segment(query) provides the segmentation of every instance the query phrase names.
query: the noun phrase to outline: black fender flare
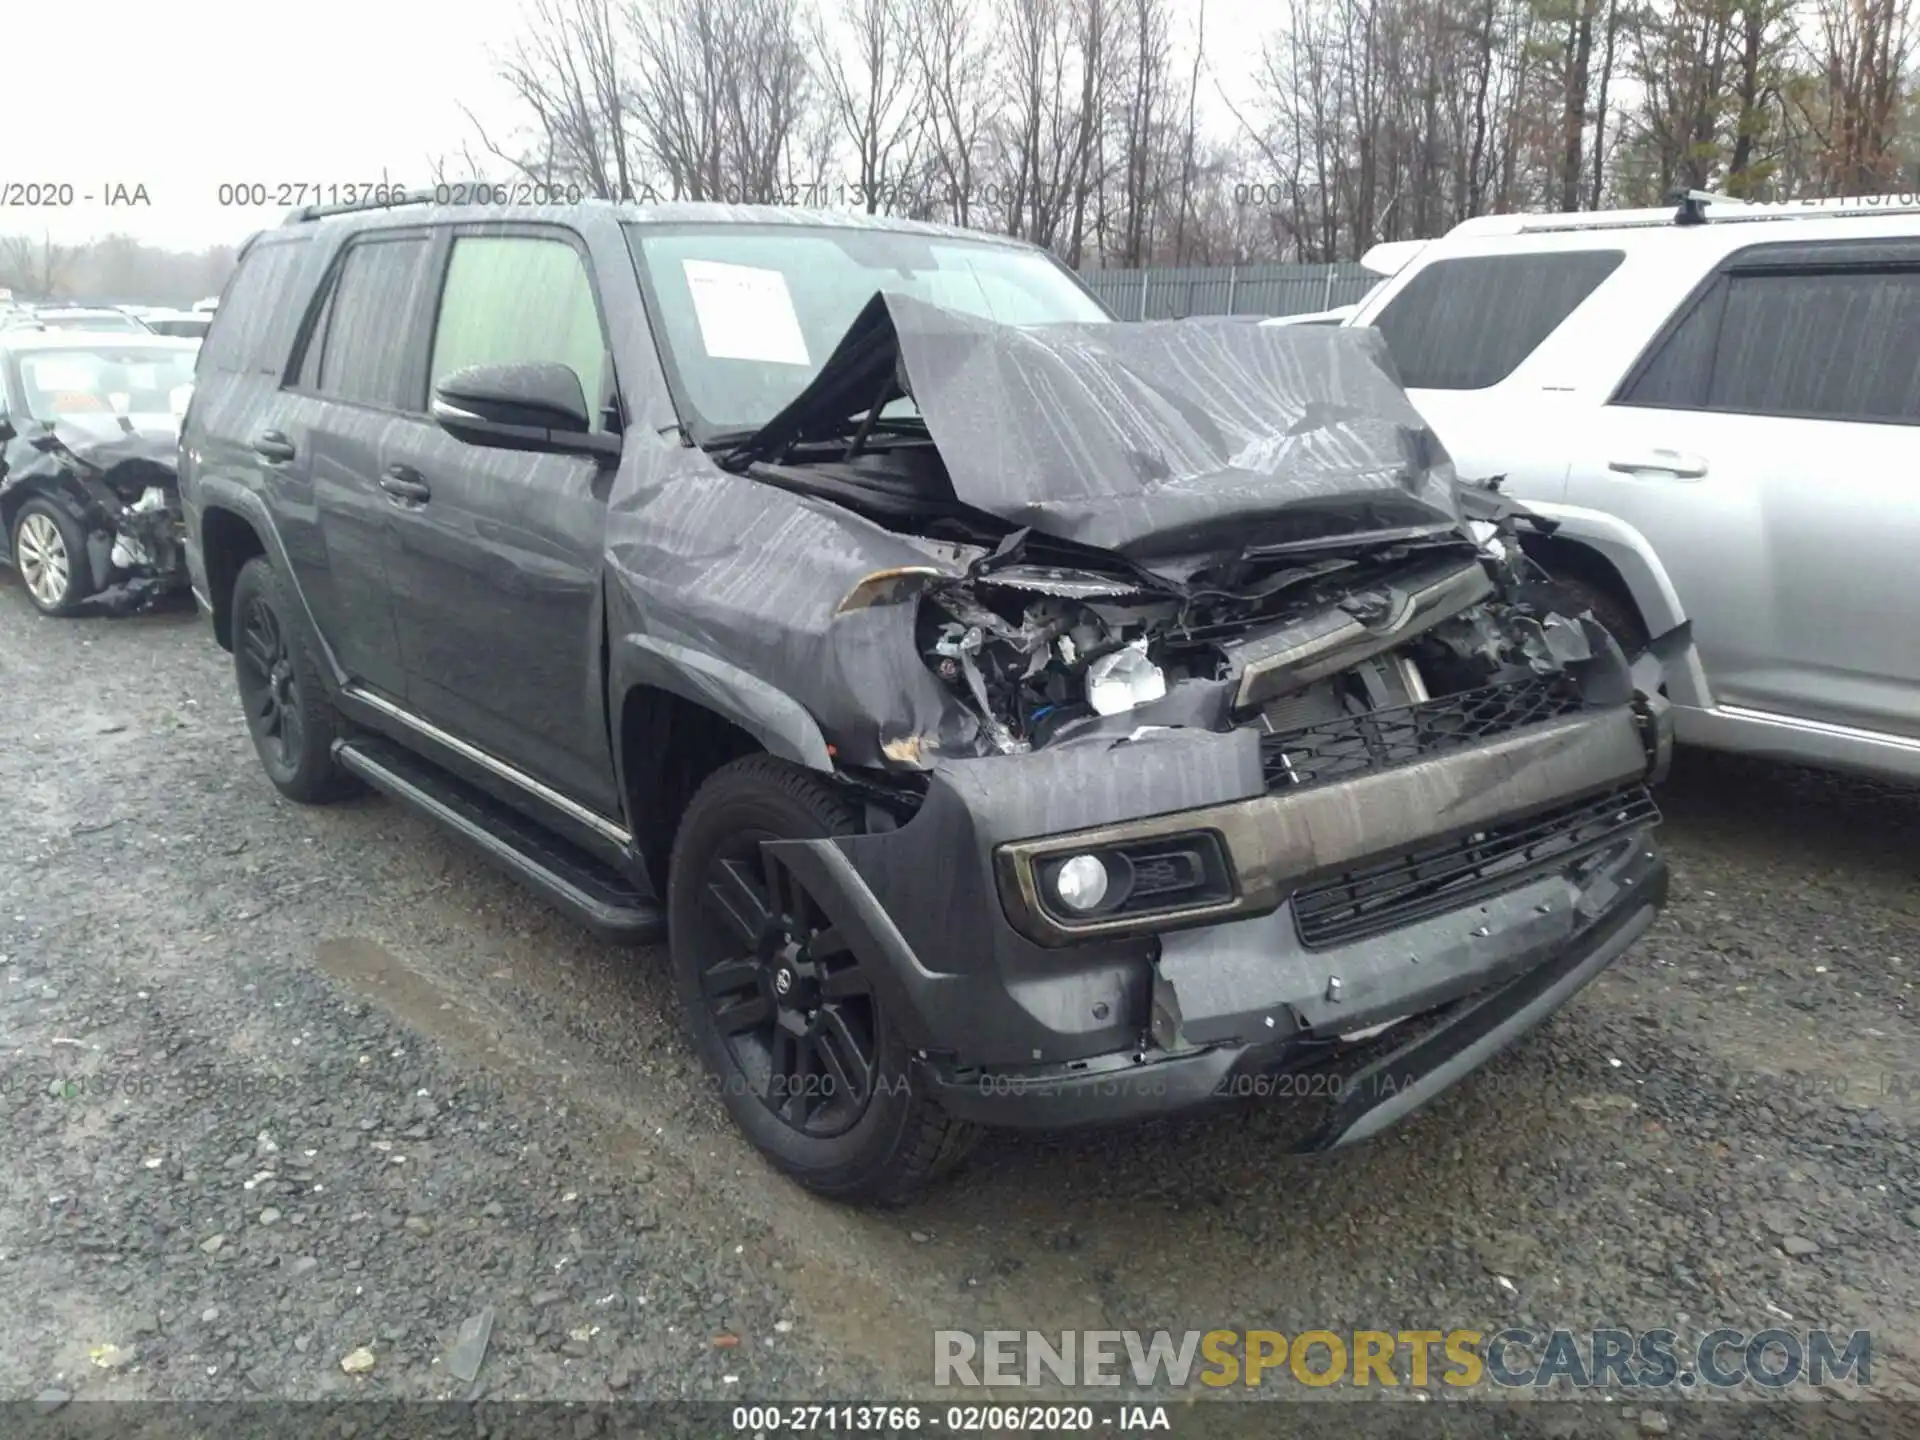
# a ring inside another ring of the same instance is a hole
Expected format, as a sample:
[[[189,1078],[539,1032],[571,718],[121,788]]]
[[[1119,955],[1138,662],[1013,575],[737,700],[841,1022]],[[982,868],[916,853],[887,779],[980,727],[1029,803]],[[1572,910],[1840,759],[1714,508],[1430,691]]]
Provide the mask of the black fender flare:
[[[227,510],[246,520],[259,538],[269,560],[277,570],[300,606],[300,617],[326,671],[331,688],[337,691],[345,687],[349,679],[313,614],[283,540],[266,503],[257,493],[224,476],[198,476],[195,498],[192,543],[200,553],[202,574],[205,570],[204,531],[206,514],[213,509]]]
[[[635,687],[649,686],[674,695],[722,716],[753,737],[768,753],[819,772],[831,773],[835,767],[823,734],[810,712],[788,693],[741,668],[700,649],[643,633],[625,633],[612,636],[609,672],[613,698],[621,708]],[[618,711],[611,717],[616,736],[624,719]]]

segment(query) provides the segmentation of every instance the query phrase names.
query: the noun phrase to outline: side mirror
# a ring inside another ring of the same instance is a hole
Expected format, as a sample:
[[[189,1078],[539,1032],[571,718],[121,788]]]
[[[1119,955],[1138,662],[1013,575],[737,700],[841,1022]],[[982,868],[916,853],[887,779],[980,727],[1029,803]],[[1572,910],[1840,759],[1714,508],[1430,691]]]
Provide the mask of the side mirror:
[[[622,448],[620,436],[593,432],[581,382],[571,367],[555,362],[472,366],[447,375],[435,388],[430,408],[434,419],[447,433],[469,444],[535,452],[591,454],[605,462],[617,460]]]

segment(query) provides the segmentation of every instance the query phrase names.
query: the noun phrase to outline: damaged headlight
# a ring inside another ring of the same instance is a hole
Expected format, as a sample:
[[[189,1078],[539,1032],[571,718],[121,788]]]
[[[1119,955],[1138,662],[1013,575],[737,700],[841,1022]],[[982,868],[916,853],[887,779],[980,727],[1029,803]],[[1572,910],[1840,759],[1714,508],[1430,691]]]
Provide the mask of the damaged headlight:
[[[1124,579],[1046,571],[1021,571],[935,587],[925,596],[919,643],[930,668],[976,713],[994,752],[1017,753],[1045,743],[1061,727],[1078,719],[1118,714],[1167,695],[1170,679],[1148,646],[1176,615],[1176,605]]]
[[[1148,658],[1144,638],[1094,660],[1087,668],[1087,699],[1093,710],[1103,716],[1118,714],[1165,696],[1167,688],[1164,672]]]

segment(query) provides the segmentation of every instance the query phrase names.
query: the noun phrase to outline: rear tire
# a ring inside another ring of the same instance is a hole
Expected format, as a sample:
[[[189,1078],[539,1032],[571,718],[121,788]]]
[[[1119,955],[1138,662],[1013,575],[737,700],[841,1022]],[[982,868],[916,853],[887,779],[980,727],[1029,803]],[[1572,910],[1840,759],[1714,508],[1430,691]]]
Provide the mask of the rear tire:
[[[963,1160],[977,1132],[915,1091],[911,1055],[881,1003],[882,988],[841,939],[822,903],[759,849],[765,840],[820,838],[856,833],[855,813],[833,790],[805,770],[762,754],[726,764],[695,793],[675,838],[668,887],[670,944],[678,994],[695,1044],[732,1118],[770,1161],[804,1186],[831,1198],[873,1204],[901,1204]]]
[[[44,615],[60,617],[73,614],[95,590],[84,528],[63,506],[48,498],[37,496],[25,500],[15,516],[10,539],[14,566],[23,583],[29,602]]]
[[[236,680],[251,736],[264,769],[277,789],[288,798],[306,804],[327,803],[354,792],[355,782],[333,762],[332,746],[340,730],[339,718],[326,697],[319,671],[286,584],[265,558],[256,556],[243,566],[234,584],[231,609]]]

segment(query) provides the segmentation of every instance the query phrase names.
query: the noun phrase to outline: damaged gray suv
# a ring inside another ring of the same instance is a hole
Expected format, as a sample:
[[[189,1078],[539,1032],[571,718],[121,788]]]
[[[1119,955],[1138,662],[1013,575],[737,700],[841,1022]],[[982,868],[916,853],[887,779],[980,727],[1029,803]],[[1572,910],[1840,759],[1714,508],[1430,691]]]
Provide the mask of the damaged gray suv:
[[[1515,534],[1533,521],[1490,490],[1460,486],[1372,332],[1204,320],[1122,325],[1037,249],[944,227],[793,210],[698,206],[456,210],[419,203],[296,215],[248,244],[203,349],[181,452],[190,566],[273,784],[296,801],[327,801],[362,781],[434,817],[564,909],[611,935],[666,939],[691,1033],[728,1111],[775,1164],[827,1195],[897,1202],[955,1163],[980,1125],[1055,1127],[1166,1114],[1255,1094],[1302,1104],[1298,1145],[1323,1150],[1372,1134],[1453,1083],[1565,1002],[1645,931],[1667,891],[1650,792],[1671,751],[1664,701],[1640,692],[1610,634],[1524,558]]]

